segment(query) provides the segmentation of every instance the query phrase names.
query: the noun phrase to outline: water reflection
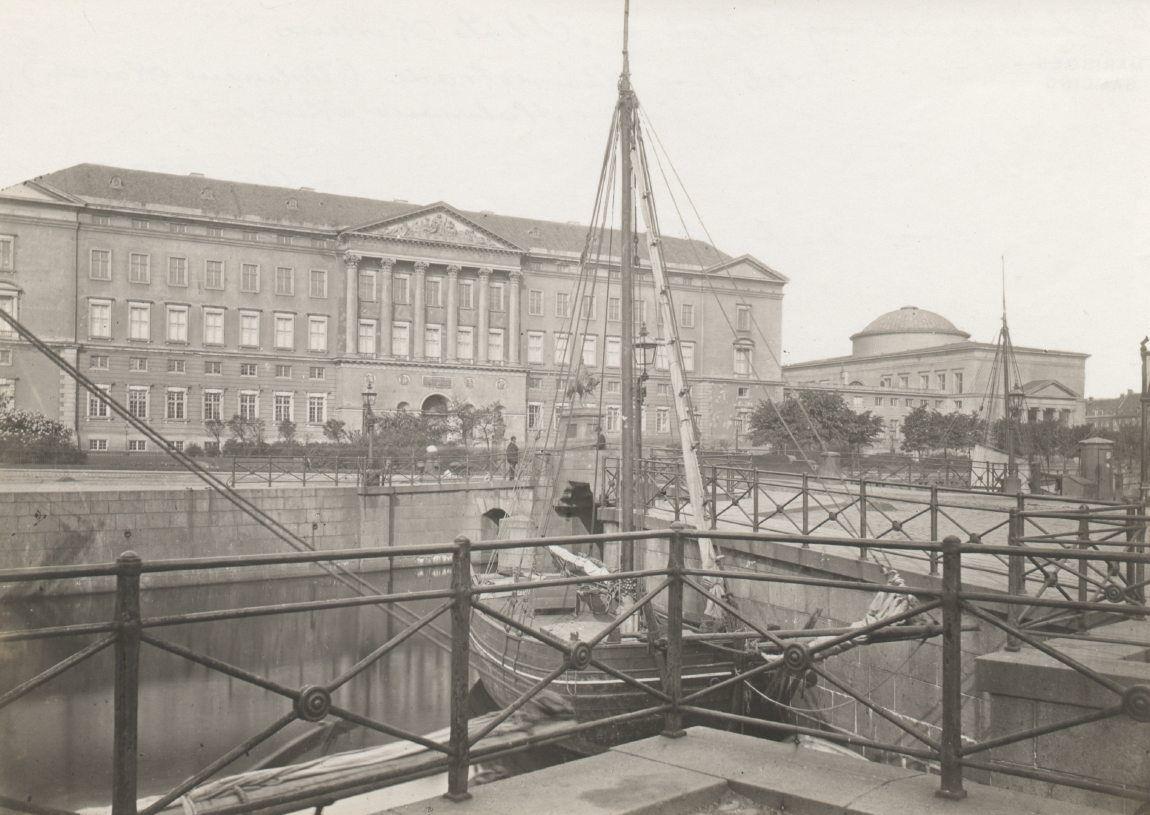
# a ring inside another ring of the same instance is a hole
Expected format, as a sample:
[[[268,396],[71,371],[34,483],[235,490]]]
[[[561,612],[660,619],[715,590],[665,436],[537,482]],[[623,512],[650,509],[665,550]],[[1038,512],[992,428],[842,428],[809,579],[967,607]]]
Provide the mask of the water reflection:
[[[110,795],[113,655],[111,647],[0,711],[0,794],[68,809],[108,803]],[[290,700],[144,644],[142,648],[139,729],[140,795],[162,793],[290,711]],[[375,606],[362,607],[151,629],[154,635],[294,688],[328,682],[403,628]],[[417,635],[340,688],[332,698],[341,707],[417,732],[426,732],[448,724],[449,654]],[[144,591],[142,602],[144,616],[342,597],[349,591],[328,577],[240,583]],[[6,630],[111,619],[112,595],[80,597],[8,599],[0,604],[0,627]],[[92,636],[0,644],[0,694],[95,640]],[[448,584],[448,569],[438,568],[379,573],[369,579],[387,592],[439,588]],[[267,743],[227,768],[223,776],[248,767],[317,725],[296,721]],[[328,739],[324,753],[389,742],[382,734],[357,728]],[[425,614],[443,601],[436,600],[405,604],[413,611]],[[446,613],[437,622],[446,631],[451,623]]]

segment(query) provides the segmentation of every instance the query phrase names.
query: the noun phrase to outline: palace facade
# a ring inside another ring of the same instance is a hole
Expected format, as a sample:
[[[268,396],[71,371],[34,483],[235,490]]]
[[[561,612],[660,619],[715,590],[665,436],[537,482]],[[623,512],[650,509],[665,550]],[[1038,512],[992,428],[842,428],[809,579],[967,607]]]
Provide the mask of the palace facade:
[[[0,305],[176,446],[212,442],[204,421],[238,416],[264,420],[270,440],[284,418],[296,423],[299,439],[318,439],[330,417],[358,430],[363,414],[361,394],[369,381],[379,395],[375,410],[447,410],[454,404],[503,404],[508,431],[531,441],[567,398],[556,384],[576,351],[586,368],[600,378],[607,435],[620,431],[619,257],[598,257],[595,273],[579,283],[580,256],[587,239],[586,226],[459,210],[443,202],[427,206],[217,180],[83,164],[0,189]],[[782,299],[786,278],[750,256],[732,257],[701,241],[662,239],[699,429],[707,443],[729,438],[759,398],[782,393],[779,353]],[[0,389],[15,406],[43,413],[75,429],[83,449],[144,451],[148,443],[26,343],[0,326]],[[673,411],[665,354],[657,354],[642,420],[651,443],[672,443]],[[657,316],[643,235],[635,318],[657,339],[666,333]]]
[[[997,347],[994,343],[977,342],[943,316],[911,305],[881,315],[852,337],[852,354],[785,365],[784,374],[787,390],[821,389],[841,392],[849,407],[858,412],[868,410],[884,420],[885,433],[875,447],[896,451],[901,443],[901,424],[906,415],[919,406],[945,413],[960,412],[1002,417],[1002,383],[996,379],[991,388]],[[1013,346],[1018,375],[1011,374],[1012,387],[1020,386],[1024,394],[1023,421],[1056,421],[1080,425],[1085,419],[1085,353]],[[993,390],[998,405],[987,404],[987,395]]]

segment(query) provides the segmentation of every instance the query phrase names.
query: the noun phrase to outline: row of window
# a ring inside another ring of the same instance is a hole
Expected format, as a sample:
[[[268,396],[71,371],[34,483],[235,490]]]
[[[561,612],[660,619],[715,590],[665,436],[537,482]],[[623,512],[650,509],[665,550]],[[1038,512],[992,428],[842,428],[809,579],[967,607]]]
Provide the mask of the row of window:
[[[189,342],[189,322],[192,307],[186,304],[167,304],[164,308],[164,323],[163,336],[166,342],[185,344]],[[148,342],[153,340],[152,323],[153,303],[142,301],[128,301],[128,340]],[[113,301],[93,298],[88,300],[88,336],[93,339],[112,339],[112,315]],[[225,325],[227,308],[202,306],[202,341],[204,345],[221,346],[225,345]],[[238,314],[238,345],[242,348],[257,349],[261,347],[261,327],[262,315],[260,311],[239,309]],[[292,351],[296,348],[296,317],[295,313],[275,312],[272,316],[273,331],[272,344],[275,349]],[[306,349],[312,352],[326,352],[328,348],[328,332],[329,318],[325,315],[306,315]]]
[[[896,397],[885,398],[877,395],[873,400],[874,406],[882,406],[887,403],[892,407],[900,407],[900,399]],[[906,398],[902,400],[904,407],[911,408],[918,406],[925,407],[931,407],[931,400]],[[933,408],[942,411],[945,406],[945,400],[936,398],[933,402]],[[960,412],[963,408],[963,400],[953,400],[953,410]],[[853,397],[853,408],[857,410],[862,407],[862,397]]]
[[[110,356],[105,354],[90,354],[88,358],[90,370],[110,370]],[[167,358],[165,362],[166,373],[181,374],[187,373],[187,358]],[[149,372],[149,359],[145,357],[128,357],[128,369],[132,372]],[[223,375],[224,365],[222,360],[204,360],[202,372],[206,375]],[[252,377],[258,376],[258,364],[253,362],[239,362],[238,367],[239,376]],[[307,379],[314,381],[324,381],[326,377],[326,369],[321,366],[307,366]],[[275,377],[281,379],[292,379],[294,369],[292,364],[275,364]]]
[[[152,256],[147,253],[129,252],[127,263],[127,277],[130,283],[148,284],[152,282]],[[227,265],[223,260],[203,260],[201,284],[203,289],[224,290],[227,284]],[[92,280],[111,281],[113,274],[113,261],[111,249],[90,249],[89,276]],[[170,286],[187,287],[191,283],[189,260],[186,256],[167,256],[166,280]],[[241,292],[260,293],[262,284],[262,268],[259,264],[241,263],[239,269],[239,288]],[[276,266],[273,275],[273,290],[276,295],[293,296],[296,292],[296,270],[292,267]],[[307,274],[308,294],[311,298],[325,299],[328,295],[328,271],[321,269],[310,269]]]
[[[235,415],[251,422],[260,418],[260,391],[240,390],[236,395],[235,409],[229,413],[225,410],[224,391],[219,389],[203,389],[201,420],[205,422],[213,420],[224,421]],[[189,421],[188,389],[181,387],[167,387],[162,392],[160,417],[169,421]],[[141,419],[152,419],[152,387],[147,385],[128,385],[126,391],[126,408],[134,416]],[[272,394],[271,419],[277,424],[283,421],[296,421],[296,398],[293,392],[277,392]],[[305,417],[307,424],[322,425],[327,419],[327,393],[308,393],[306,397],[306,410]],[[88,393],[88,419],[108,419],[111,415],[108,404],[94,394]],[[110,392],[111,386],[97,385],[103,392]]]
[[[538,430],[543,428],[544,420],[544,403],[538,402],[527,402],[527,430]],[[620,405],[608,405],[604,407],[605,413],[604,429],[606,433],[615,433],[621,430],[622,410]],[[655,433],[665,434],[670,432],[671,422],[671,409],[667,407],[657,407],[653,410],[655,418]],[[643,433],[648,431],[648,410],[644,407],[640,412],[640,426]],[[557,411],[562,409],[557,406]]]
[[[162,228],[162,222],[141,218],[132,218],[131,228],[148,231]],[[302,246],[306,238],[284,234],[275,234],[274,239],[277,244],[283,246]],[[222,227],[207,226],[202,233],[197,230],[196,234],[204,234],[210,238],[236,237],[234,234],[226,234]],[[253,242],[258,242],[270,234],[247,230],[237,232],[240,239]],[[173,234],[190,234],[189,224],[182,222],[166,222],[168,231]],[[92,224],[100,226],[112,226],[112,216],[96,214],[92,216]],[[310,247],[323,249],[330,248],[332,244],[330,240],[322,238],[310,238]],[[290,209],[297,209],[296,199],[288,199],[286,206]],[[201,196],[207,200],[214,197],[210,190],[205,190]]]
[[[959,371],[950,372],[944,371],[935,372],[919,372],[917,381],[919,390],[931,390],[948,391],[948,384],[954,393],[964,393],[964,377],[963,372]],[[911,388],[911,373],[901,373],[896,375],[892,374],[880,376],[880,388],[894,388],[896,381],[898,389],[907,390]]]

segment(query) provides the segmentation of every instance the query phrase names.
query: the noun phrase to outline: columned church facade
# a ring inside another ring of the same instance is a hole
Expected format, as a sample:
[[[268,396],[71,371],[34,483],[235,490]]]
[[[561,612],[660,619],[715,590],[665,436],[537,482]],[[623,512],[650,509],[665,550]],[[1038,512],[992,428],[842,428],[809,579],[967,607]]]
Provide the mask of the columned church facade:
[[[566,399],[557,383],[573,354],[601,381],[598,394],[608,437],[620,431],[619,258],[599,258],[593,284],[576,288],[586,226],[458,210],[443,202],[427,206],[217,180],[83,164],[0,189],[0,308],[7,310],[177,446],[213,441],[203,423],[236,415],[263,420],[270,441],[283,418],[296,423],[298,439],[322,439],[324,422],[334,417],[359,430],[365,386],[378,392],[375,410],[449,410],[454,404],[502,404],[508,433],[532,442]],[[759,398],[781,395],[780,332],[784,277],[750,256],[732,257],[705,243],[665,238],[663,245],[701,433],[708,444],[730,439]],[[9,403],[57,418],[76,430],[82,447],[92,451],[147,451],[147,442],[22,341],[0,329],[0,395]],[[673,410],[664,354],[653,366],[642,418],[650,444],[672,444]],[[642,252],[635,318],[656,338],[662,337],[646,254]],[[581,348],[574,348],[573,324],[587,332]]]

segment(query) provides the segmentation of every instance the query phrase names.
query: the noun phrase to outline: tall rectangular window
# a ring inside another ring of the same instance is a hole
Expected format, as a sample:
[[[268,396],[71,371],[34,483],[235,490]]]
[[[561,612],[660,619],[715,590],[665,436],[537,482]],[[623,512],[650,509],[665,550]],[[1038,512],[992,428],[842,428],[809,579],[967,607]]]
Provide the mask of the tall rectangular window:
[[[133,283],[146,284],[150,282],[150,255],[143,253],[130,253],[129,258],[129,281]]]
[[[273,397],[273,421],[277,424],[286,421],[293,421],[293,395],[290,393],[275,393]]]
[[[242,264],[240,286],[242,292],[254,293],[258,293],[260,289],[260,269],[258,265],[254,264]]]
[[[290,267],[276,267],[275,278],[275,293],[278,295],[294,295],[294,269]]]
[[[109,414],[108,404],[97,395],[89,391],[88,394],[88,418],[108,418]],[[98,385],[99,391],[104,392],[108,391],[108,386],[104,385]]]
[[[308,399],[308,424],[321,425],[326,422],[326,410],[327,396],[324,394],[309,394]]]
[[[442,358],[442,326],[438,325],[425,325],[424,349],[425,357],[434,360],[438,360]]]
[[[205,289],[220,290],[224,289],[224,262],[217,260],[205,260],[204,279],[204,285]]]
[[[751,328],[751,309],[750,305],[740,304],[736,308],[736,329],[740,331],[749,331]]]
[[[474,309],[474,284],[472,280],[460,280],[458,284],[459,309]]]
[[[430,307],[442,307],[442,278],[438,276],[428,276],[425,281],[425,306]]]
[[[91,279],[102,280],[111,280],[111,254],[110,250],[92,249],[90,253],[90,270],[89,275]]]
[[[148,418],[148,388],[145,386],[130,386],[128,389],[128,411],[133,417],[144,419]]]
[[[327,297],[327,270],[313,270],[310,271],[309,279],[310,281],[309,293],[312,298],[316,298],[323,299]]]
[[[670,413],[669,408],[663,407],[656,407],[656,433],[664,434],[670,432]]]
[[[106,300],[89,300],[89,334],[90,338],[111,339],[111,302]],[[9,313],[13,312],[9,309],[5,309]],[[14,304],[16,298],[11,298]]]
[[[682,342],[680,345],[683,363],[684,372],[691,372],[695,371],[695,343],[691,342]]]
[[[937,388],[941,391],[945,391],[947,387],[947,376],[946,372],[937,372],[936,375]]]
[[[224,345],[224,310],[216,308],[203,308],[203,341],[205,345]]]
[[[567,292],[555,292],[555,312],[554,316],[562,318],[566,318],[570,317],[570,294]]]
[[[555,335],[555,342],[553,363],[558,366],[566,365],[568,355],[569,335],[564,332],[557,332]]]
[[[241,419],[248,421],[255,421],[258,417],[258,393],[249,391],[239,393],[238,400],[238,413]]]
[[[527,430],[536,430],[542,428],[542,403],[534,402],[527,403]]]
[[[393,355],[401,357],[408,357],[410,354],[410,324],[405,322],[395,322],[392,326],[392,351]]]
[[[693,328],[695,325],[695,308],[693,304],[687,303],[683,303],[681,307],[681,323],[683,328]]]
[[[278,313],[274,315],[274,338],[275,348],[282,350],[290,350],[294,349],[294,326],[295,320],[294,315],[289,314]]]
[[[410,276],[405,274],[397,274],[393,276],[392,293],[393,301],[398,304],[406,304],[410,302]]]
[[[318,352],[326,352],[328,347],[328,318],[325,316],[314,315],[309,317],[309,340],[308,345],[309,351]]]
[[[962,372],[953,372],[953,382],[954,392],[960,394],[964,392],[963,388],[964,386],[964,376]]]
[[[751,348],[747,346],[736,346],[734,349],[734,373],[738,375],[749,375],[751,372]]]
[[[581,302],[582,303],[580,316],[585,319],[593,319],[595,311],[595,299],[594,295],[583,295]]]
[[[260,336],[260,315],[258,312],[246,311],[240,311],[240,320],[239,345],[243,347],[255,348],[259,346]]]
[[[188,320],[189,306],[167,306],[167,342],[186,343],[188,340]]]
[[[14,260],[14,249],[15,237],[7,235],[0,235],[0,271],[12,271],[15,269]]]
[[[619,432],[621,424],[621,408],[617,405],[608,405],[606,408],[606,432],[611,433]]]
[[[543,290],[528,290],[528,314],[531,316],[543,316],[544,309],[543,302]]]
[[[502,312],[506,310],[505,294],[506,288],[505,284],[501,282],[492,281],[490,285],[490,311],[495,312]]]
[[[489,329],[487,341],[488,343],[488,361],[493,363],[504,361],[504,333],[502,329]]]
[[[621,366],[621,338],[608,336],[605,342],[605,354],[606,356],[605,363],[607,367],[617,368]]]
[[[584,367],[594,368],[597,364],[597,336],[588,335],[583,338],[582,358]]]
[[[129,303],[129,339],[137,341],[147,341],[151,340],[150,323],[151,305],[147,303]]]
[[[215,420],[222,420],[222,392],[215,390],[205,390],[203,393],[203,417],[204,421]]]
[[[544,336],[543,332],[537,332],[533,331],[528,333],[527,352],[527,362],[534,364],[542,364],[544,351]]]
[[[929,390],[930,386],[930,377],[929,373],[920,373],[919,378],[919,388],[922,390]]]
[[[186,389],[180,388],[171,388],[166,390],[166,408],[165,417],[167,420],[182,421],[186,419]]]
[[[633,301],[633,321],[636,332],[637,332],[639,327],[645,322],[646,310],[646,301],[638,300]]]
[[[608,297],[607,302],[607,317],[608,321],[621,321],[621,298],[617,297]]]
[[[368,302],[376,300],[376,273],[374,269],[360,269],[357,276],[358,286],[358,294],[361,301]]]
[[[669,354],[670,356],[669,346],[663,342],[659,342],[656,347],[655,352],[655,369],[664,371],[669,370]]]
[[[457,355],[460,360],[473,360],[475,355],[474,346],[474,328],[461,326],[457,329]]]
[[[187,265],[188,263],[187,258],[183,257],[169,257],[168,280],[169,285],[183,287],[188,285]]]
[[[18,310],[18,301],[15,294],[0,294],[0,310],[14,318],[19,319]],[[15,330],[11,328],[6,321],[0,324],[0,337],[11,338],[16,336]],[[91,318],[91,306],[90,308],[90,320]]]
[[[374,355],[376,352],[376,320],[358,320],[357,350],[359,354]]]

